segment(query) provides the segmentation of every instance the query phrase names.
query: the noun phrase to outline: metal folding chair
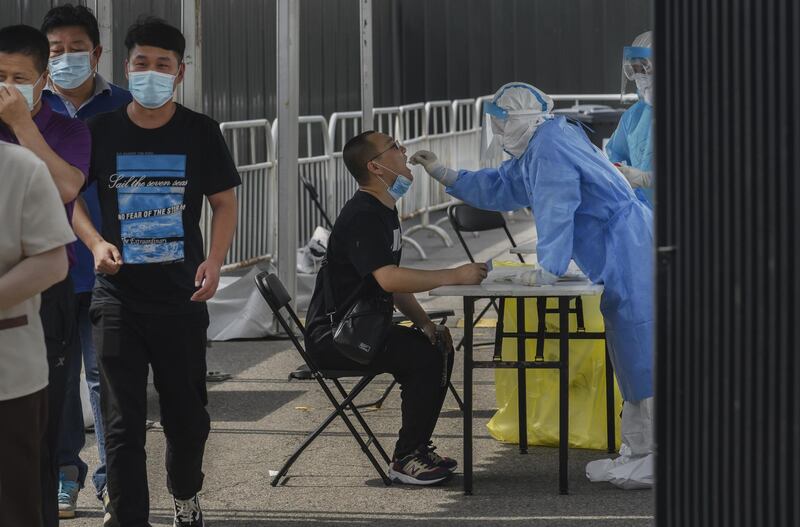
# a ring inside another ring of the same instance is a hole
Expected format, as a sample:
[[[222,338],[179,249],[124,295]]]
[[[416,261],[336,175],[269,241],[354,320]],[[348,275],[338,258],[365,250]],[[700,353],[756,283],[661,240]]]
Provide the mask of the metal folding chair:
[[[312,377],[316,380],[334,408],[325,420],[313,431],[306,438],[284,464],[272,480],[271,485],[276,486],[303,452],[338,416],[344,423],[386,485],[390,486],[391,482],[383,468],[370,449],[371,444],[375,447],[387,466],[391,460],[360,413],[353,401],[374,378],[375,374],[352,370],[319,370],[301,342],[305,340],[305,329],[291,306],[291,297],[275,274],[263,272],[255,277],[256,286],[281,326],[287,334],[309,369]],[[339,381],[345,378],[361,378],[348,393]],[[362,427],[366,436],[366,442],[344,410],[349,410]],[[283,314],[282,310],[286,312],[288,318]],[[334,391],[328,383],[333,384]]]
[[[482,232],[500,229],[504,231],[512,247],[517,246],[507,226],[505,219],[501,213],[496,211],[488,211],[475,208],[465,204],[454,204],[447,208],[447,214],[449,221],[470,261],[474,263],[474,258],[461,232]],[[499,335],[503,333],[504,298],[496,299],[491,299],[476,317],[473,323],[473,327],[482,319],[489,309],[493,307],[498,317],[495,340],[490,342],[475,342],[472,347],[493,345],[494,349],[494,358],[500,358],[503,341]],[[463,336],[456,348],[460,350],[463,345]],[[520,262],[525,263],[524,257],[518,254]]]

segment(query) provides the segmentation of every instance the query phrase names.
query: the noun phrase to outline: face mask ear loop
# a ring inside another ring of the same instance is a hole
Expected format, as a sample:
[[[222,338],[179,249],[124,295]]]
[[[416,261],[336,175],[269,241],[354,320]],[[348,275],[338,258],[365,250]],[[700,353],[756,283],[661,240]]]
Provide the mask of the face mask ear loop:
[[[98,58],[94,68],[92,68],[92,77],[96,76],[97,75],[97,71],[99,67],[99,58]],[[91,64],[91,59],[93,55],[97,48],[97,46],[96,46],[89,51],[89,54],[90,62]]]
[[[32,85],[32,89],[35,90],[37,85],[39,84],[44,77],[48,70],[47,67],[44,72],[40,75],[34,84]],[[39,95],[39,98],[35,101],[32,100],[32,104],[30,110],[31,112],[41,100],[42,99],[43,91],[41,91]]]
[[[391,187],[390,186],[381,176],[377,175],[376,175],[384,184],[386,186],[386,190],[389,191]]]
[[[380,175],[375,174],[375,176],[386,186],[387,192],[391,187],[386,182]],[[369,161],[374,163],[380,167],[391,171],[391,170],[374,160]]]
[[[402,175],[398,173],[389,168],[374,160],[372,162],[384,169],[399,177]],[[385,180],[383,184],[386,184]],[[381,180],[383,181],[382,177]]]

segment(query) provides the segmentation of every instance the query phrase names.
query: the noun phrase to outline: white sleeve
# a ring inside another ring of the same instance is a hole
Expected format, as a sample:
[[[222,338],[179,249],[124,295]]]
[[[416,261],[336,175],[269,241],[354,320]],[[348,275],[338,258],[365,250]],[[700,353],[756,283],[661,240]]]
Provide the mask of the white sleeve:
[[[21,239],[23,253],[27,256],[37,255],[75,241],[75,236],[69,223],[64,205],[61,201],[58,191],[44,162],[39,162],[31,174],[23,199],[23,213]]]

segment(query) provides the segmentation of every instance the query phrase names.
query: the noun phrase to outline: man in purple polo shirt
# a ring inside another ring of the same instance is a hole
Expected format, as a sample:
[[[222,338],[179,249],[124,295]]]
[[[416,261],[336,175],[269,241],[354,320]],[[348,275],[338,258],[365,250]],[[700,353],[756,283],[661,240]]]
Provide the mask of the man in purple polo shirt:
[[[49,44],[46,37],[36,29],[28,26],[18,25],[0,29],[0,140],[25,146],[45,162],[65,206],[67,217],[71,219],[75,199],[85,183],[90,159],[90,135],[87,127],[81,121],[67,118],[53,112],[41,97],[48,75]],[[80,351],[75,314],[75,297],[71,278],[67,278],[42,292],[40,314],[46,342],[49,369],[48,408],[57,410],[48,412],[48,420],[42,456],[42,486],[44,526],[58,526],[58,473],[55,455],[64,397],[68,357]],[[70,245],[67,250],[70,264],[75,262],[74,248]]]
[[[80,396],[81,358],[83,363],[95,427],[95,435],[99,461],[92,477],[96,495],[104,504],[107,500],[104,429],[100,409],[100,380],[88,311],[95,281],[94,259],[91,253],[79,240],[75,245],[77,261],[70,271],[76,294],[78,328],[82,353],[74,355],[67,366],[67,384],[63,412],[63,420],[57,453],[60,479],[58,500],[60,519],[75,517],[79,489],[84,487],[88,471],[87,465],[79,456],[85,444],[84,422]],[[96,70],[103,50],[96,18],[89,9],[80,5],[67,4],[53,7],[44,17],[41,28],[50,43],[49,82],[42,95],[43,99],[55,112],[84,121],[98,114],[115,110],[129,103],[132,99],[130,92],[105,80]],[[95,228],[101,230],[100,215],[96,184],[91,184],[81,193]]]

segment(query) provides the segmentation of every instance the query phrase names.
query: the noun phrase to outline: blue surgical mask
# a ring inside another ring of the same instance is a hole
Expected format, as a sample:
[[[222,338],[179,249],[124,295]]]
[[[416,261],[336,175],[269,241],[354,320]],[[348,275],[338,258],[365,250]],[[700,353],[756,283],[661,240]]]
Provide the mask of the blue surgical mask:
[[[412,181],[402,175],[398,175],[391,187],[390,186],[387,190],[394,200],[397,201],[406,194],[412,185]]]
[[[33,97],[34,88],[39,84],[44,75],[44,72],[33,84],[12,84],[4,82],[0,82],[0,86],[11,87],[15,88],[22,94],[26,101],[29,111],[33,110],[34,106],[38,103],[41,98],[41,93],[39,99],[34,102]]]
[[[82,84],[92,75],[93,71],[91,64],[91,52],[77,52],[73,53],[65,53],[49,60],[50,77],[53,83],[57,86],[64,89],[72,89],[76,88]]]
[[[400,174],[375,161],[374,162],[380,167],[391,172],[397,176],[393,184],[390,186],[381,178],[380,178],[387,187],[387,191],[394,200],[397,201],[404,196],[412,185],[412,181]]]
[[[129,72],[129,90],[134,99],[142,106],[149,109],[156,109],[163,106],[172,99],[174,90],[174,83],[176,76],[149,70],[140,72]]]

